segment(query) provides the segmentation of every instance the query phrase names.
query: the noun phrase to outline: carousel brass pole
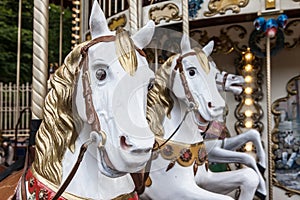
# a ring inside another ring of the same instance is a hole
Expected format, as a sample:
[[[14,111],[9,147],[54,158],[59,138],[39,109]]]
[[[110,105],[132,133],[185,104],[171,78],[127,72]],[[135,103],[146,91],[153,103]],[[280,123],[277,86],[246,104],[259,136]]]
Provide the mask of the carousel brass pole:
[[[31,126],[30,141],[30,145],[34,145],[35,133],[38,128],[43,117],[43,109],[45,97],[47,93],[48,66],[48,35],[49,13],[49,0],[34,0],[34,8],[33,15],[34,13],[33,30],[33,67],[32,71],[33,75],[32,80],[32,115]]]
[[[271,64],[270,45],[270,37],[268,36],[266,36],[266,71],[267,93],[267,124],[268,144],[268,151],[269,153],[272,149],[271,138],[271,129],[272,131],[271,122]],[[272,200],[273,198],[272,178],[273,170],[273,161],[271,156],[268,156],[268,165],[269,163],[268,172],[268,182],[269,200]]]

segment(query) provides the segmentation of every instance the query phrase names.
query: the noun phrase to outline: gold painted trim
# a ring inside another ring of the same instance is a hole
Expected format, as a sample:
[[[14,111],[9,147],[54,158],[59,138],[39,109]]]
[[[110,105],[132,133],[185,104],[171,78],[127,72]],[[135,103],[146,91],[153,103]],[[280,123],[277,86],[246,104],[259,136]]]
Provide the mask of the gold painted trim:
[[[265,0],[265,7],[266,11],[268,9],[275,9],[276,7],[276,1],[274,0]]]
[[[149,19],[154,21],[157,24],[159,24],[161,20],[165,20],[166,22],[175,21],[179,21],[183,18],[181,17],[183,16],[179,15],[179,9],[177,5],[173,3],[168,3],[161,6],[157,6],[150,8],[148,13]]]
[[[156,137],[155,140],[156,142],[153,150],[154,154],[158,154],[156,155],[157,157],[159,153],[164,159],[168,160],[177,161],[181,166],[186,167],[190,166],[195,163],[198,165],[200,165],[204,164],[207,159],[207,154],[204,142],[201,142],[193,144],[188,144],[180,142],[172,141],[171,140],[162,146],[161,146],[166,140],[160,137]],[[190,154],[189,159],[184,160],[181,156],[185,153],[189,153]]]
[[[248,47],[247,52],[243,52],[240,61],[236,66],[238,73],[244,77],[251,76],[253,80],[249,83],[245,83],[244,88],[248,87],[252,88],[253,92],[249,94],[245,94],[245,89],[240,95],[236,95],[236,100],[239,102],[235,109],[235,116],[237,120],[234,126],[237,134],[241,134],[250,129],[246,127],[245,120],[250,119],[253,123],[252,128],[257,130],[258,132],[262,133],[265,125],[261,121],[263,115],[263,111],[262,107],[260,103],[263,97],[262,86],[262,71],[261,73],[262,60],[255,56]],[[251,60],[246,61],[245,58],[246,53],[251,53],[253,56]],[[245,114],[245,110],[250,109],[253,113],[249,118]],[[245,102],[248,97],[253,101],[252,105],[246,105]],[[252,65],[252,72],[245,70],[245,65]]]
[[[50,189],[56,193],[59,189],[59,187],[53,183],[44,178],[35,171],[34,168],[31,168],[32,173],[35,178],[43,184],[47,186]],[[85,198],[77,196],[73,194],[66,192],[65,192],[60,196],[62,196],[66,199],[79,200],[86,200],[90,198]]]
[[[31,171],[34,177],[40,182],[46,186],[54,192],[56,193],[59,189],[59,187],[54,184],[41,176],[32,168],[31,167]],[[80,197],[76,195],[66,192],[64,192],[61,196],[65,198],[65,199],[80,200],[93,200],[90,198],[86,198]],[[128,193],[120,195],[112,199],[113,200],[125,200],[130,199],[135,197],[136,193],[135,191],[130,192],[132,193]]]
[[[127,23],[127,19],[125,14],[123,14],[119,16],[114,18],[110,19],[108,23],[108,26],[111,31],[115,31],[116,30],[120,27],[125,27],[125,26]]]
[[[240,8],[248,6],[249,0],[217,0],[219,1],[214,0],[210,0],[208,4],[208,7],[209,11],[204,12],[204,16],[209,17],[211,17],[218,14],[225,14],[227,10],[232,10],[233,13],[238,13],[240,12]]]

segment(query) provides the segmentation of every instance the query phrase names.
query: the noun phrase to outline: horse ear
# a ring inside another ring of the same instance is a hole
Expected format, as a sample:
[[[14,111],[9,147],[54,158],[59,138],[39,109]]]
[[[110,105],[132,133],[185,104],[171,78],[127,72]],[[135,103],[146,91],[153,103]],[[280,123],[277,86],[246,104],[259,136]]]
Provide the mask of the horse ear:
[[[182,54],[184,54],[191,51],[191,47],[188,35],[184,34],[183,34],[181,42],[181,48]]]
[[[183,85],[181,81],[181,79],[179,73],[176,73],[178,72],[173,70],[175,69],[171,70],[176,74],[172,74],[172,76],[174,75],[172,82],[171,91],[173,91],[173,92],[178,99],[185,99],[186,97]],[[173,61],[172,66],[175,66],[177,61],[177,58],[179,57],[175,57],[175,59]]]
[[[92,39],[94,39],[94,38],[106,35],[113,35],[113,34],[108,28],[105,16],[98,3],[97,0],[94,0],[91,13],[89,22]]]
[[[142,49],[149,44],[152,39],[154,33],[155,27],[155,23],[151,20],[147,22],[147,24],[131,37],[134,43],[137,48]]]
[[[214,46],[214,41],[213,40],[211,41],[205,46],[204,46],[202,50],[204,51],[207,57],[210,56],[211,52],[212,53]]]

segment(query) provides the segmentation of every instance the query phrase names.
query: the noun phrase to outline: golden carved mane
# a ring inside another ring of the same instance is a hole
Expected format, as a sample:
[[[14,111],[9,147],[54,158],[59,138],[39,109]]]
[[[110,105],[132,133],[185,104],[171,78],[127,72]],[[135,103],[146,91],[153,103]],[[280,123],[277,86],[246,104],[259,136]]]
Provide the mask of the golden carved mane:
[[[80,70],[79,62],[81,57],[80,51],[84,43],[79,45],[67,56],[63,65],[57,69],[53,78],[51,81],[51,89],[45,99],[45,104],[43,109],[44,117],[36,136],[36,149],[35,160],[33,164],[33,168],[37,173],[55,184],[59,184],[61,180],[61,163],[64,153],[68,147],[73,152],[75,148],[75,141],[77,137],[76,126],[81,123],[78,116],[72,112],[72,100],[77,74]]]
[[[73,49],[65,59],[64,63],[61,67],[57,69],[51,81],[51,89],[45,99],[45,104],[43,109],[44,117],[36,136],[36,149],[35,160],[33,164],[33,171],[37,172],[38,174],[56,185],[60,185],[62,176],[62,163],[63,157],[68,147],[74,153],[76,139],[81,128],[82,122],[77,113],[73,113],[73,101],[74,91],[77,81],[77,76],[81,69],[79,65],[81,58],[81,48],[88,42],[84,42]],[[137,60],[134,45],[128,34],[124,34],[120,35],[117,33],[115,44],[116,44],[116,52],[119,57],[119,61],[126,72],[132,75],[137,68]]]
[[[147,108],[146,115],[149,126],[153,133],[158,136],[164,136],[164,130],[162,124],[163,120],[165,116],[170,117],[170,113],[173,107],[174,102],[170,95],[170,90],[168,87],[169,79],[171,72],[171,67],[174,56],[172,56],[159,68],[155,74],[155,80],[152,84],[152,88],[148,91],[147,98]]]

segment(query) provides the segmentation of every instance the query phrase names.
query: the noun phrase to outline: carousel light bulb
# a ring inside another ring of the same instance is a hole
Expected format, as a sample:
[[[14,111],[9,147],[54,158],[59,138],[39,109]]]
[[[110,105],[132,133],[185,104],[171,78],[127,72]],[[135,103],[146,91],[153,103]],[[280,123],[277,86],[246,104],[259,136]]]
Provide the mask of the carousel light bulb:
[[[246,52],[244,56],[246,61],[252,61],[253,59],[253,54],[251,52],[247,52],[247,54]]]
[[[77,40],[80,39],[80,36],[76,34],[73,33],[71,34],[73,38]]]
[[[246,143],[245,147],[244,147],[247,152],[249,152],[253,150],[253,146],[251,142],[247,142],[249,143]]]
[[[245,67],[245,70],[248,72],[252,71],[253,67],[251,64],[247,64]]]
[[[245,77],[245,82],[247,83],[251,83],[252,81],[252,76],[248,75]]]
[[[72,27],[72,31],[79,31],[80,29],[80,27],[76,26],[77,27]]]
[[[72,9],[72,11],[78,14],[80,13],[80,10],[75,8],[74,6]]]
[[[246,118],[247,117],[251,117],[253,113],[251,110],[246,110],[245,113]]]
[[[246,87],[244,91],[246,94],[252,94],[253,90],[251,87]]]
[[[72,4],[75,5],[80,5],[80,1],[73,1]]]
[[[245,127],[248,128],[252,128],[253,122],[251,120],[247,120],[245,123]]]
[[[249,106],[253,104],[253,100],[250,98],[246,98],[245,101],[245,105],[248,105]]]

